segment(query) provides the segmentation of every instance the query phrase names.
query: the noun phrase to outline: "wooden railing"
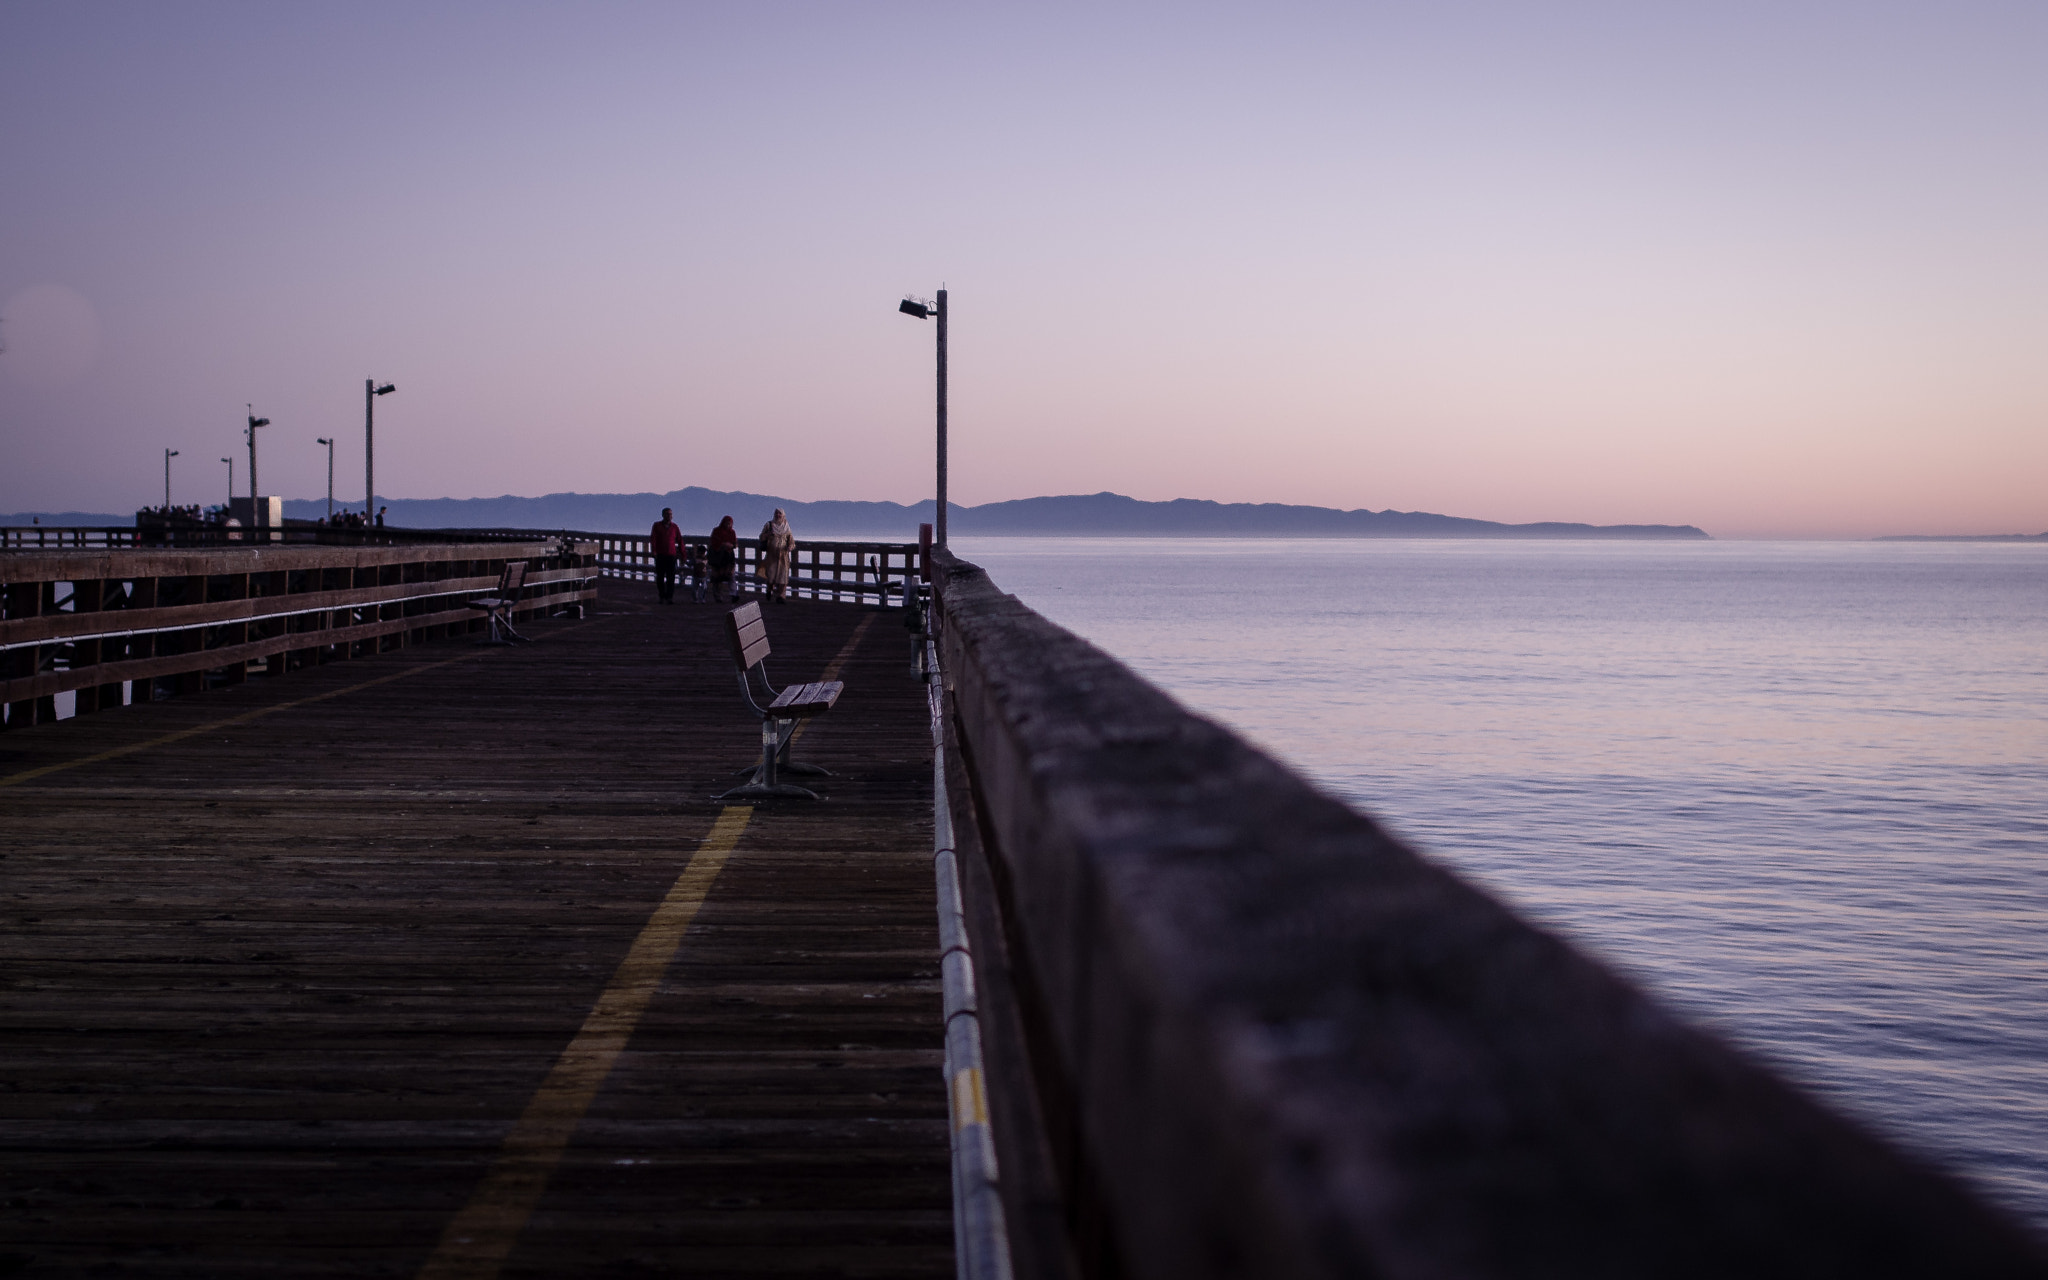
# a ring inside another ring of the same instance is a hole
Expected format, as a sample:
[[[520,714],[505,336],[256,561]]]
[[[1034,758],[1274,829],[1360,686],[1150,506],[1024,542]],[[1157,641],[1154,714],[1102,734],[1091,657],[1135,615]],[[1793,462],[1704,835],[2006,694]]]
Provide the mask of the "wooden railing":
[[[529,543],[544,537],[594,544],[601,575],[633,580],[653,580],[654,560],[650,535],[563,530],[558,532],[503,528],[425,530],[391,527],[352,528],[294,523],[278,528],[230,528],[216,524],[158,522],[132,526],[0,526],[0,550],[64,550],[155,547],[342,546],[405,546],[491,542]],[[799,541],[792,566],[791,593],[801,598],[857,603],[899,602],[905,581],[921,574],[918,544],[856,541]],[[741,541],[736,584],[742,594],[758,593],[761,584],[754,574],[760,556],[755,542]],[[708,545],[708,535],[685,535],[688,548]]]
[[[1010,1245],[1018,1276],[1113,1275],[1159,1280],[1319,1277],[1979,1276],[2048,1274],[2044,1245],[1967,1188],[1837,1116],[1715,1036],[1684,1023],[1630,982],[1414,851],[1223,727],[1192,715],[1110,657],[1001,592],[977,566],[933,555],[948,757],[961,763],[950,793]]]
[[[57,719],[64,694],[76,714],[239,682],[253,672],[272,674],[479,628],[481,615],[466,603],[493,590],[508,559],[531,564],[517,618],[580,607],[596,596],[596,545],[528,533],[524,540],[415,541],[397,545],[227,545],[211,548],[153,548],[86,542],[0,553],[0,702],[7,728]],[[52,534],[114,531],[49,530]]]
[[[900,603],[905,581],[916,578],[921,570],[918,544],[845,541],[798,541],[789,582],[792,596],[851,603]],[[650,536],[579,532],[572,536],[593,540],[598,545],[598,563],[605,576],[651,581],[655,568]],[[760,558],[757,544],[742,540],[736,583],[742,594],[759,592],[761,584],[754,574]],[[686,535],[684,541],[688,550],[708,546],[708,535]]]

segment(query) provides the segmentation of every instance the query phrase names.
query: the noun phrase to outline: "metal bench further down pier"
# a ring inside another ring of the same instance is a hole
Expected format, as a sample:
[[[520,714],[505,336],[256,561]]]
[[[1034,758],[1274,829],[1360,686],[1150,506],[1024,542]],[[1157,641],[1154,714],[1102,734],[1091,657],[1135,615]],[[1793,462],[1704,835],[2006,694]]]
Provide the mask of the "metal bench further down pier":
[[[499,645],[528,642],[526,637],[517,632],[511,621],[511,612],[518,605],[529,562],[520,560],[506,562],[497,587],[492,595],[467,602],[469,608],[483,611],[489,628],[488,637],[477,644]]]
[[[799,723],[832,709],[844,687],[841,681],[827,681],[789,685],[778,691],[770,682],[764,663],[771,650],[758,603],[749,603],[731,611],[726,618],[728,638],[731,642],[743,700],[762,723],[762,756],[745,783],[718,796],[720,800],[775,798],[819,799],[816,793],[804,787],[781,781],[781,775],[830,776],[822,767],[791,762],[787,755]],[[753,676],[758,671],[766,705],[757,701],[753,692]]]

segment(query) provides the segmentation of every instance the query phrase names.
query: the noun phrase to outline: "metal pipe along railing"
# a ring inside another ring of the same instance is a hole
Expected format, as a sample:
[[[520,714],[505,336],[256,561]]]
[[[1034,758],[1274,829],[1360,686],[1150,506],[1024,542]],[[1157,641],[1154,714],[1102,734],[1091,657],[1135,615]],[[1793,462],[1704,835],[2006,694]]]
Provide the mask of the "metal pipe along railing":
[[[934,852],[945,1020],[945,1074],[949,1100],[956,1274],[962,1280],[1010,1280],[1012,1271],[994,1139],[989,1119],[971,947],[965,920],[945,770],[944,695],[935,642],[926,639],[924,673],[931,710],[934,783]]]

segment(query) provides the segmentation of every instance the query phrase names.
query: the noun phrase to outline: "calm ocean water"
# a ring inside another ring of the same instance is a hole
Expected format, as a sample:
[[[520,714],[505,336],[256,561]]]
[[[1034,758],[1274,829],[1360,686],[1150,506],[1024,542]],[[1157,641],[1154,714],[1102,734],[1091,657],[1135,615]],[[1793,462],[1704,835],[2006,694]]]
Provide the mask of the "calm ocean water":
[[[2048,547],[1998,544],[1622,543],[984,539],[955,541],[1006,590],[1104,647],[1199,711],[1233,725],[1422,848],[1628,972],[1838,1106],[1964,1175],[2039,1226],[2048,1229]]]

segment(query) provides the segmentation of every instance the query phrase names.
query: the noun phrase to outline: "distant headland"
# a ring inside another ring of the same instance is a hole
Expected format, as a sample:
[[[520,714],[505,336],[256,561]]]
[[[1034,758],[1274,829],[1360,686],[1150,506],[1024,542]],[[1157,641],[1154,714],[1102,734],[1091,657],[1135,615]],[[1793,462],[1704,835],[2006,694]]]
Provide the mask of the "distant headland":
[[[1104,491],[1093,495],[1049,496],[949,508],[950,533],[963,536],[1116,536],[1512,539],[1706,539],[1710,535],[1693,525],[1599,525],[1563,522],[1513,524],[1423,512],[1352,510],[1278,503],[1225,503],[1196,499],[1145,501]],[[665,493],[603,494],[558,493],[537,497],[389,499],[389,523],[400,527],[577,529],[595,532],[643,532],[666,506],[686,530],[708,529],[729,513],[744,531],[757,527],[782,507],[802,537],[902,540],[914,535],[917,524],[933,520],[933,502],[804,501],[740,491],[719,491],[694,486]],[[325,499],[291,500],[283,504],[287,519],[317,519],[326,512]],[[66,513],[41,516],[45,524],[127,523],[130,517]]]

